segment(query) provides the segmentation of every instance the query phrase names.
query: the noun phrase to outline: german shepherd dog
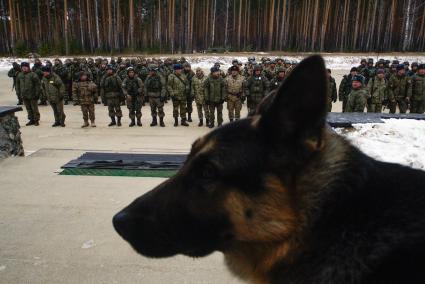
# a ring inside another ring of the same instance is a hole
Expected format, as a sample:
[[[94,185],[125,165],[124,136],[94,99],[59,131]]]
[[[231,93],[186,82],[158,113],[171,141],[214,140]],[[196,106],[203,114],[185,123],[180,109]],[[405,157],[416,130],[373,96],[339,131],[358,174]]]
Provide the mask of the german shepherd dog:
[[[195,257],[203,257],[215,251],[223,252],[228,267],[236,275],[245,280],[258,283],[425,283],[425,172],[394,164],[379,162],[364,154],[330,129],[326,123],[327,82],[325,65],[321,56],[312,56],[301,62],[291,73],[279,89],[265,98],[254,116],[220,127],[194,142],[187,160],[176,175],[134,201],[113,217],[113,224],[117,232],[140,254],[150,257],[168,257],[179,254]]]

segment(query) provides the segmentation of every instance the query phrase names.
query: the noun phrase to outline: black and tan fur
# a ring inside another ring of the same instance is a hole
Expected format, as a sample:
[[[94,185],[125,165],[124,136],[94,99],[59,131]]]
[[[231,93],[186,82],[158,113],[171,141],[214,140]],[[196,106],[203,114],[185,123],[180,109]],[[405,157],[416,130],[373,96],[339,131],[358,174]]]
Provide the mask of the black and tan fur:
[[[150,257],[167,257],[180,254],[196,257],[206,256],[214,251],[223,251],[227,265],[235,275],[255,283],[421,283],[425,281],[425,173],[398,165],[379,162],[365,155],[326,127],[326,86],[325,67],[321,57],[314,56],[305,60],[295,69],[276,93],[269,95],[259,107],[254,117],[223,126],[196,141],[186,162],[178,174],[139,198],[115,216],[113,222],[117,231],[137,252]]]

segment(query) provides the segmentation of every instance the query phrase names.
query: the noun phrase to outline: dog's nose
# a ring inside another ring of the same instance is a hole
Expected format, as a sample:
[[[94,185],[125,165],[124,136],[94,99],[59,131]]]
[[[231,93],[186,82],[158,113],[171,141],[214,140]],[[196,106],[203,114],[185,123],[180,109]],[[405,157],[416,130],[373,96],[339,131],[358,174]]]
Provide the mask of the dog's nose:
[[[121,211],[114,216],[112,222],[113,220],[113,225],[116,231],[124,238],[129,235],[131,228],[131,218],[128,213]]]

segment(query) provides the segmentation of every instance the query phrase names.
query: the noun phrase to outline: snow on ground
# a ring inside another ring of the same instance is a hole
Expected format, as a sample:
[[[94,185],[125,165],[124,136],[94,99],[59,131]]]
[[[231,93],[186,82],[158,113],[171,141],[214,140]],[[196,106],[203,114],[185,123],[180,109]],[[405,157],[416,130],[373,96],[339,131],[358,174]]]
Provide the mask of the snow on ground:
[[[261,52],[257,53],[241,54],[241,53],[225,55],[218,55],[212,54],[210,55],[204,54],[184,55],[187,60],[191,63],[193,68],[201,67],[203,69],[209,69],[216,62],[220,62],[223,68],[230,67],[232,59],[236,59],[245,63],[248,57],[253,56],[257,58],[257,61],[260,61],[261,57],[269,57],[273,59],[279,57],[290,60],[295,60],[299,61],[308,55],[285,55],[277,56],[274,54],[270,54]],[[331,54],[322,54],[326,62],[328,68],[338,70],[348,70],[353,66],[358,66],[361,58],[365,58],[372,57],[376,61],[380,58],[391,60],[396,59],[400,61],[407,61],[412,62],[416,61],[421,62],[425,62],[425,55],[423,53],[416,55],[389,54],[377,55],[369,55],[355,54],[351,55]],[[23,61],[28,61],[32,63],[34,59],[22,58],[4,57],[0,59],[0,70],[5,70],[10,68],[13,61],[15,61],[19,63]],[[41,59],[45,60],[50,59],[53,63],[54,57],[41,58]],[[143,55],[148,58],[153,57],[158,58],[156,55]],[[161,55],[159,58],[165,59],[167,56]],[[67,57],[59,57],[64,61]],[[180,57],[178,54],[171,57]],[[94,56],[95,59],[98,56]]]
[[[425,121],[413,120],[406,120],[390,119],[381,124],[361,124],[353,125],[355,130],[351,131],[347,131],[343,129],[336,129],[337,132],[347,138],[357,147],[370,156],[381,161],[398,163],[415,168],[425,170]]]

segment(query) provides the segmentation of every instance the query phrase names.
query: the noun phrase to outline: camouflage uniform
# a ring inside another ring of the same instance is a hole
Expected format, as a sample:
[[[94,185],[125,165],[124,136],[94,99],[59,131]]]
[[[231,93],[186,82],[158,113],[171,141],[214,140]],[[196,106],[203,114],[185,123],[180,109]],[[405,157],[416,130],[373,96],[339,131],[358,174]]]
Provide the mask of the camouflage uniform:
[[[409,112],[414,113],[423,114],[425,110],[425,75],[415,74],[412,78],[412,94],[411,107],[411,111]]]
[[[131,121],[130,127],[135,125],[135,118],[137,118],[137,125],[142,126],[141,122],[142,112],[141,112],[143,100],[144,90],[144,86],[142,80],[134,75],[133,79],[130,76],[126,77],[122,83],[122,87],[126,96],[127,100],[127,107],[129,110],[129,117]]]
[[[258,105],[268,92],[269,90],[269,81],[263,76],[258,76],[254,74],[254,75],[250,77],[247,81],[246,85],[245,92],[247,98],[248,110],[249,111],[248,116],[253,116],[255,113]]]
[[[183,73],[179,75],[175,73],[168,76],[167,89],[172,99],[173,103],[173,116],[175,120],[175,125],[176,127],[178,117],[180,111],[180,116],[183,124],[187,124],[186,121],[186,111],[187,113],[186,107],[188,95],[190,91],[190,86],[188,81],[186,77]]]
[[[152,121],[151,126],[157,126],[157,115],[160,119],[160,127],[164,127],[165,125],[163,121],[165,115],[163,110],[164,104],[166,97],[166,88],[165,81],[163,77],[156,73],[155,75],[150,75],[146,78],[145,83],[145,95],[148,97],[151,110]]]
[[[190,96],[192,95],[190,93],[187,98],[187,121],[192,122],[191,113],[192,115],[193,109],[193,103],[194,97]],[[189,70],[185,69],[183,72],[183,73],[186,77],[189,83],[189,87],[191,90],[192,79],[195,75],[195,74],[190,68]],[[187,63],[184,65],[186,69],[186,66],[190,67],[189,63]]]
[[[364,108],[366,107],[366,103],[369,96],[368,92],[365,88],[361,88],[356,90],[354,89],[351,90],[348,96],[348,99],[346,108],[346,112],[364,112]]]
[[[242,101],[244,98],[244,79],[241,75],[237,74],[236,76],[229,75],[225,80],[226,87],[227,91],[227,105],[229,120],[232,122],[234,119],[239,120],[240,118],[240,114],[242,107]]]
[[[91,81],[89,81],[87,77],[87,81],[81,81],[73,83],[73,100],[79,102],[83,116],[84,124],[82,127],[86,127],[89,125],[87,120],[91,119],[90,120],[92,127],[95,127],[95,107],[94,105],[97,100],[97,88],[96,84]]]
[[[198,117],[200,121],[198,126],[202,126],[203,124],[203,117],[204,119],[203,110],[205,114],[206,124],[207,125],[209,125],[209,110],[207,104],[206,106],[205,97],[204,85],[206,78],[202,72],[202,76],[197,76],[199,75],[194,76],[192,80],[191,93],[192,97],[194,97],[197,108],[198,113]]]
[[[221,126],[223,122],[223,117],[222,113],[224,101],[227,99],[224,80],[220,74],[218,78],[214,78],[211,74],[204,82],[204,88],[206,104],[208,105],[209,109],[209,117],[208,119],[210,124],[209,125],[210,128],[214,127],[215,115],[215,110],[217,110],[217,120],[218,126]]]
[[[40,83],[43,77],[43,73],[41,70],[42,66],[43,68],[41,61],[38,59],[36,59],[34,64],[31,70],[33,72],[37,75],[40,81]],[[40,99],[39,97],[40,102],[39,105],[47,105],[47,98],[43,92],[40,93]]]
[[[329,80],[327,92],[327,111],[330,112],[332,111],[332,103],[337,101],[337,95],[336,84],[335,79],[332,77],[330,77]]]
[[[8,73],[8,77],[9,77],[13,79],[13,85],[12,89],[15,89],[16,95],[18,99],[18,105],[22,105],[23,103],[22,97],[18,94],[16,87],[16,79],[18,75],[21,71],[19,65],[16,63],[14,63],[14,67],[9,70]]]
[[[55,121],[54,126],[59,126],[65,127],[65,120],[66,116],[64,112],[64,101],[63,101],[66,90],[65,91],[65,86],[62,81],[58,75],[54,73],[50,73],[47,77],[43,77],[41,82],[41,86],[42,92],[49,102],[53,110]]]
[[[122,113],[120,105],[120,101],[122,96],[122,81],[118,76],[114,74],[110,75],[106,74],[102,80],[101,84],[102,92],[106,100],[111,121],[110,126],[118,124],[116,125],[121,126],[121,121]],[[115,117],[117,117],[117,122],[115,122]]]
[[[367,106],[367,112],[374,113],[381,113],[382,111],[383,102],[387,99],[387,83],[385,79],[385,78],[380,79],[377,75],[373,79],[369,80],[369,82],[367,86],[368,91],[370,95]]]
[[[391,77],[388,83],[389,95],[390,113],[395,113],[397,104],[400,110],[400,113],[406,113],[408,107],[408,103],[412,94],[412,88],[411,79],[405,75],[401,76],[397,74]]]
[[[351,81],[352,77],[350,73],[349,75],[344,75],[342,80],[339,86],[339,101],[342,101],[343,103],[342,108],[343,112],[345,112],[349,94],[351,91]]]
[[[16,89],[18,96],[22,97],[25,106],[28,114],[28,118],[30,122],[28,125],[36,124],[37,126],[40,119],[40,115],[37,103],[40,96],[41,89],[40,88],[40,81],[37,75],[33,72],[20,72],[16,79]]]

